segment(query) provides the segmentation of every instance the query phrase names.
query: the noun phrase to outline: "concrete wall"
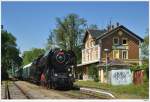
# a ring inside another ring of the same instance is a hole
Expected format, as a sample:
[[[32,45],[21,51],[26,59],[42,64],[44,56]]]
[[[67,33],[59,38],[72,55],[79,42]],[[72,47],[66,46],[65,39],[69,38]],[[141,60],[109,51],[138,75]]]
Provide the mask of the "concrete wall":
[[[110,83],[113,85],[127,85],[132,83],[132,74],[130,70],[131,69],[118,69],[116,70],[111,70],[110,74],[110,78],[108,79],[110,79]]]

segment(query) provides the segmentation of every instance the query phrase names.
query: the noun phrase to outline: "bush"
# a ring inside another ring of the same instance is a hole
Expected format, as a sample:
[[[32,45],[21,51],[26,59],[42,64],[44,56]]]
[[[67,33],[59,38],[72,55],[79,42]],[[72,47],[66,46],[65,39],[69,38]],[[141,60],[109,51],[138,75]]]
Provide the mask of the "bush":
[[[88,74],[91,78],[92,76],[92,80],[93,78],[95,82],[98,82],[99,80],[98,76],[99,78],[98,73],[98,66],[97,68],[96,64],[93,64],[89,66],[88,70]]]
[[[147,63],[143,63],[141,66],[137,65],[133,65],[130,69],[132,70],[130,71],[143,70],[144,70],[144,81],[148,81],[149,79],[149,67]]]

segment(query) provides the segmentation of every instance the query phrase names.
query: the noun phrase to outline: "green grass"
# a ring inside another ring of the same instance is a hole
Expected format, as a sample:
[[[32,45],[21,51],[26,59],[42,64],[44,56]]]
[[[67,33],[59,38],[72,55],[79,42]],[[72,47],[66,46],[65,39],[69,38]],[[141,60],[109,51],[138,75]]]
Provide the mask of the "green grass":
[[[127,85],[121,85],[113,86],[109,84],[102,83],[91,81],[76,81],[75,84],[80,86],[83,87],[96,88],[105,90],[110,92],[116,96],[118,98],[125,99],[123,98],[135,99],[139,98],[140,99],[148,99],[149,97],[149,84],[148,82],[144,82],[144,84],[140,85],[133,85],[135,84]]]

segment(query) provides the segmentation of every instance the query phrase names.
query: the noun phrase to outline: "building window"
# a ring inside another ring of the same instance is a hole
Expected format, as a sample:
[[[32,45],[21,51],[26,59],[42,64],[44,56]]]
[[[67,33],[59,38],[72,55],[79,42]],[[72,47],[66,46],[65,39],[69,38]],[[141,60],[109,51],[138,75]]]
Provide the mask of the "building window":
[[[98,48],[96,48],[96,59],[98,59]]]
[[[88,58],[88,62],[90,60],[89,49],[87,54]]]
[[[114,45],[118,45],[119,43],[119,39],[120,38],[117,37],[113,38],[113,43]]]
[[[91,46],[90,47],[94,46],[93,45],[93,41],[91,40],[90,42]]]
[[[87,48],[87,41],[85,44],[85,48]]]
[[[119,59],[119,50],[113,50],[113,58],[115,59]]]
[[[92,60],[92,53],[93,53],[91,48],[90,57],[91,59],[89,60]]]
[[[123,38],[122,41],[122,45],[127,45],[127,38]]]
[[[93,41],[92,39],[91,41],[91,47],[93,47],[94,46]]]
[[[85,50],[83,50],[83,56],[82,54],[83,58],[83,62],[85,62]]]
[[[126,50],[122,50],[122,59],[128,59],[128,51]]]

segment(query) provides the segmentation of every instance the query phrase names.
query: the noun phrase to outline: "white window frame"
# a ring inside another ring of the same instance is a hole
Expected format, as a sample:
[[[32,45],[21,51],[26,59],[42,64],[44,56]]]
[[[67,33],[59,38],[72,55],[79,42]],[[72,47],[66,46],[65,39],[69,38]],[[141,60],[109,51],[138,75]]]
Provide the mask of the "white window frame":
[[[91,41],[92,46],[90,47],[94,47],[94,40],[91,40]]]
[[[128,45],[128,39],[126,38],[122,38],[122,45]],[[126,44],[123,44],[123,40],[126,40]]]
[[[85,47],[86,49],[89,48],[89,41],[86,41],[86,46]]]
[[[119,37],[114,37],[113,40],[113,45],[119,45]],[[114,39],[118,39],[118,43],[116,44],[114,43]]]
[[[123,58],[123,52],[126,51],[127,52],[126,59],[127,59],[128,59],[128,50],[122,50],[122,54],[120,55],[122,55],[122,59],[125,59],[125,58]]]

